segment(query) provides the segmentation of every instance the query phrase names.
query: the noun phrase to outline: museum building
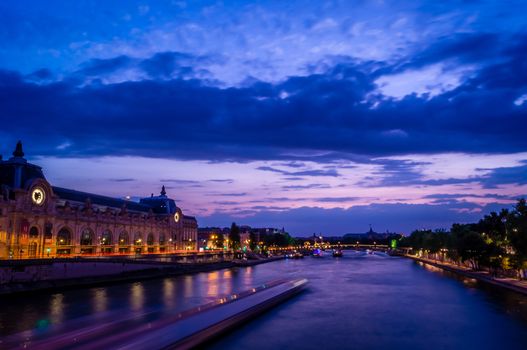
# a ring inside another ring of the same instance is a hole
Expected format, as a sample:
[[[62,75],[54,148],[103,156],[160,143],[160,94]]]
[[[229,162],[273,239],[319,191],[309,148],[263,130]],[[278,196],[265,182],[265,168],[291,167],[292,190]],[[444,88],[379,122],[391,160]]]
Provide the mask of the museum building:
[[[84,255],[145,254],[197,251],[197,220],[193,217],[184,215],[173,199],[169,199],[163,185],[160,195],[143,198],[138,202],[110,197],[53,186],[47,181],[40,166],[29,163],[25,160],[21,142],[18,142],[11,158],[7,160],[0,159],[0,259],[36,258],[61,257]]]

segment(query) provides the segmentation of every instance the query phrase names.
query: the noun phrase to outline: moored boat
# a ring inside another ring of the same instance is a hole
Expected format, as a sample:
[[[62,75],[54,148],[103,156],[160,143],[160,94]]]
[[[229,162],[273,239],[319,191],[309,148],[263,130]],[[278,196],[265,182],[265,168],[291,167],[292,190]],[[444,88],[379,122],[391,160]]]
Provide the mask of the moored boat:
[[[323,251],[317,248],[315,249],[314,249],[312,254],[314,258],[315,257],[319,258],[323,257]]]
[[[334,252],[332,253],[333,257],[342,257],[343,255],[343,254],[342,250],[338,249],[332,251]]]
[[[293,259],[301,259],[305,256],[302,253],[298,252],[294,252],[293,257],[292,255]]]

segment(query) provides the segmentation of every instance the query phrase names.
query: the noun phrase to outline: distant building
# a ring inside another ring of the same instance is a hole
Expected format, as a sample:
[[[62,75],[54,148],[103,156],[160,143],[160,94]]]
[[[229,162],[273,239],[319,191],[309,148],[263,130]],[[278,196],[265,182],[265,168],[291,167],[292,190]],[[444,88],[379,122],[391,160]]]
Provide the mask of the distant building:
[[[398,234],[387,231],[384,233],[378,233],[374,231],[370,224],[370,228],[368,232],[362,233],[350,233],[343,235],[343,239],[347,241],[352,241],[357,240],[355,241],[369,240],[371,241],[376,240],[380,240],[387,239]]]
[[[198,243],[199,241],[198,248],[201,250],[205,250],[220,249],[223,247],[219,247],[219,242],[221,241],[220,236],[221,235],[223,239],[224,245],[225,246],[228,239],[229,231],[231,231],[227,228],[209,227],[203,228],[198,228]]]
[[[0,157],[0,258],[34,258],[91,254],[100,255],[125,254],[162,253],[181,251],[197,250],[197,220],[193,217],[184,215],[173,199],[167,197],[164,185],[159,196],[152,195],[137,202],[52,186],[46,179],[40,166],[28,163],[24,156],[21,143],[19,141],[11,159],[3,161]]]

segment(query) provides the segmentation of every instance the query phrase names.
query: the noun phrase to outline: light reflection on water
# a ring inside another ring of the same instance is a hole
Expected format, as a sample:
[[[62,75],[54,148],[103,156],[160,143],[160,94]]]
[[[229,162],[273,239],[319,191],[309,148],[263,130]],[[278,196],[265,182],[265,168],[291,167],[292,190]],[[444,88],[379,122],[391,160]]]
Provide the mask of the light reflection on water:
[[[130,300],[130,306],[131,310],[135,311],[139,311],[143,309],[145,302],[144,287],[139,281],[138,283],[134,283],[131,287]]]
[[[62,294],[57,294],[53,295],[50,301],[50,313],[49,317],[50,321],[54,324],[62,323],[62,322],[64,318],[64,295]]]
[[[233,288],[233,271],[231,270],[223,270],[222,277],[222,283],[221,287],[222,289],[219,295],[228,295],[234,293]]]
[[[93,289],[92,305],[93,303],[93,311],[94,313],[98,313],[107,311],[108,303],[107,290],[103,288]]]
[[[172,279],[164,279],[163,282],[163,302],[165,306],[166,307],[171,309],[174,308],[175,304],[175,299],[177,298],[175,285],[175,281]]]
[[[160,308],[181,311],[219,297],[249,289],[273,279],[307,277],[310,281],[309,290],[248,324],[240,330],[212,344],[212,348],[249,348],[258,349],[300,347],[305,349],[347,347],[351,344],[356,348],[420,348],[434,344],[433,348],[470,348],[489,349],[497,346],[499,338],[502,347],[514,348],[519,337],[526,337],[527,307],[525,298],[512,293],[481,285],[476,281],[460,278],[441,270],[425,268],[409,260],[349,251],[340,260],[329,256],[319,259],[307,257],[301,260],[287,260],[245,268],[238,268],[87,289],[70,290],[59,293],[39,293],[31,296],[1,298],[0,303],[0,336],[18,332],[49,321],[55,324],[86,315],[111,311],[121,314],[129,310],[140,310]]]
[[[208,274],[207,282],[208,288],[207,292],[207,296],[211,297],[215,297],[219,294],[218,291],[219,290],[218,285],[218,281],[220,273],[218,271]]]
[[[184,276],[183,280],[184,290],[184,296],[185,298],[189,298],[192,297],[193,293],[193,277],[195,276],[187,275],[189,276]]]

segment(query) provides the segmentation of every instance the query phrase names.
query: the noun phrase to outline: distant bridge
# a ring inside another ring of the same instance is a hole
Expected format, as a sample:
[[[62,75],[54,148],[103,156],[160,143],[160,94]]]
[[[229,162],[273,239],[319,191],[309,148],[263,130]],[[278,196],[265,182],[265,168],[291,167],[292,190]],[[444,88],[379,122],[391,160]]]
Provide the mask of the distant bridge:
[[[310,251],[316,248],[331,249],[346,249],[365,250],[370,249],[368,250],[384,251],[390,248],[388,245],[382,244],[353,244],[350,243],[346,244],[322,244],[324,245],[317,244],[317,246],[303,246],[305,245],[300,246],[278,247],[270,247],[269,250],[277,252],[284,251],[291,251],[295,250],[302,251]]]

